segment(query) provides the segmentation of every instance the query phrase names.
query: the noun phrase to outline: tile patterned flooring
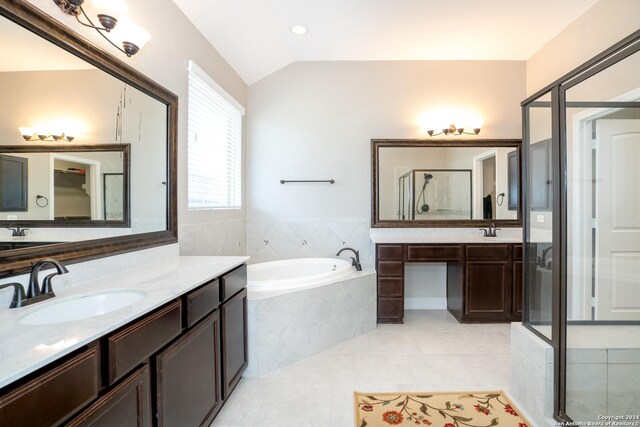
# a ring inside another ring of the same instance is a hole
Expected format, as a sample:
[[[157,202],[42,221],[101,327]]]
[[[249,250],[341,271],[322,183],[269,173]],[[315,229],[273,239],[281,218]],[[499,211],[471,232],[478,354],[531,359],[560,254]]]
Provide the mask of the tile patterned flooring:
[[[238,426],[247,427],[352,427],[354,423],[352,395],[354,390],[375,392],[398,391],[464,391],[509,389],[510,373],[510,324],[460,324],[445,310],[407,310],[404,325],[378,325],[376,330],[343,343],[328,350],[260,378],[244,378],[210,427]]]

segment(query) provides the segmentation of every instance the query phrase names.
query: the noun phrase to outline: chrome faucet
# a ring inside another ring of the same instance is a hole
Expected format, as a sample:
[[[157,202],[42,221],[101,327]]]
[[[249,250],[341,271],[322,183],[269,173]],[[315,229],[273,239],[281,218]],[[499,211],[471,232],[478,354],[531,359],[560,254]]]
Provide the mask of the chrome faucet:
[[[488,228],[480,228],[484,233],[483,237],[497,237],[496,231],[501,230],[500,228],[495,228],[495,224],[491,222]]]
[[[351,251],[354,253],[355,257],[350,257],[352,262],[352,266],[354,266],[355,267],[357,271],[362,271],[362,268],[359,257],[359,251],[357,251],[351,248],[347,247],[341,249],[337,252],[336,256],[340,256],[340,254],[344,251]]]
[[[32,264],[28,287],[26,293],[22,284],[18,283],[9,283],[0,285],[0,289],[11,287],[14,288],[13,298],[9,308],[18,308],[45,300],[55,296],[51,283],[52,278],[60,274],[68,273],[68,269],[61,263],[53,259],[44,259]],[[50,274],[45,277],[41,287],[38,276],[40,271],[45,265],[51,265],[56,269],[55,273]]]
[[[13,224],[11,224],[5,228],[12,231],[12,237],[24,237],[26,236],[25,231],[30,230],[28,229],[23,229],[18,226],[14,227],[13,228]]]

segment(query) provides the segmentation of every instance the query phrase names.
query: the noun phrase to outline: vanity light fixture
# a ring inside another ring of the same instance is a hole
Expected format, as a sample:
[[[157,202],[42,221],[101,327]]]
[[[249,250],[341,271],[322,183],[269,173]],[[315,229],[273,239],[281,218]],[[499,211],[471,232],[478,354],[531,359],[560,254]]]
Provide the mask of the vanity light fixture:
[[[70,142],[74,140],[74,136],[67,135],[63,132],[54,134],[53,133],[37,131],[37,132],[30,128],[24,127],[20,127],[19,129],[22,136],[24,140],[28,142],[37,141],[56,141],[54,142],[63,141]]]
[[[451,134],[452,135],[460,135],[464,134],[471,135],[477,135],[481,132],[481,128],[474,128],[472,132],[465,132],[463,127],[458,128],[452,123],[449,128],[445,128],[440,132],[434,134],[434,130],[428,130],[427,133],[431,136],[437,136],[442,134],[447,135]]]
[[[63,13],[74,16],[81,25],[94,29],[106,40],[117,49],[129,57],[136,54],[150,38],[149,33],[134,23],[126,22],[120,22],[112,15],[119,13],[123,13],[127,8],[127,3],[123,0],[91,0],[96,8],[107,9],[108,13],[103,13],[97,14],[97,18],[101,26],[95,25],[83,8],[84,0],[53,0]],[[112,41],[105,33],[109,33],[121,46]],[[79,18],[82,15],[86,21],[85,23]]]

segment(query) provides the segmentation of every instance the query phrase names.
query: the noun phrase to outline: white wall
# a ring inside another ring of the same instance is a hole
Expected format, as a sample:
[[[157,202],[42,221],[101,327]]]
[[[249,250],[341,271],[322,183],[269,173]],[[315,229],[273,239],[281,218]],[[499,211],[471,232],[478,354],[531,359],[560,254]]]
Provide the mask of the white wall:
[[[640,15],[640,2],[636,0],[600,0],[527,60],[526,65],[527,94],[532,94],[546,86],[615,43],[639,29]]]
[[[300,217],[368,217],[370,213],[370,139],[375,138],[423,138],[427,135],[419,126],[420,117],[426,112],[446,107],[473,109],[486,119],[481,136],[488,138],[519,138],[521,134],[519,102],[524,98],[525,62],[493,61],[424,61],[366,62],[328,62],[294,63],[250,86],[248,94],[247,132],[249,140],[248,181],[250,205],[247,218]],[[332,186],[279,185],[281,178],[317,179],[334,178],[337,183]]]
[[[187,61],[193,60],[242,105],[246,105],[246,85],[238,75],[184,15],[171,0],[140,0],[129,3],[128,18],[148,30],[152,38],[140,53],[130,59],[116,51],[93,30],[82,28],[72,17],[63,15],[51,0],[28,0],[33,4],[112,54],[179,96],[178,139],[178,219],[181,252],[191,254],[245,254],[245,209],[229,211],[187,211],[187,102],[188,84]]]

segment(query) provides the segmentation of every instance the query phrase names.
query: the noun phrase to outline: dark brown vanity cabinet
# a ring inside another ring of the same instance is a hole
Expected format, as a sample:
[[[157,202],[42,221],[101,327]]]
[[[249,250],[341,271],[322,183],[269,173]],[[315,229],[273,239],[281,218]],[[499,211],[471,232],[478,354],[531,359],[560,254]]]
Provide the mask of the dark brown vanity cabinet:
[[[493,244],[489,245],[466,245],[466,257],[465,278],[463,282],[463,299],[462,316],[457,320],[480,321],[508,321],[511,317],[511,286],[512,282],[511,271],[511,245],[504,245]]]
[[[522,315],[522,246],[515,244],[492,244],[377,244],[376,248],[378,323],[402,323],[404,314],[404,264],[410,262],[447,262],[447,308],[459,322],[504,322],[520,320]]]
[[[221,383],[220,334],[220,321],[219,312],[217,310],[155,357],[157,389],[157,408],[158,426],[175,427],[208,425],[221,408],[222,404]]]
[[[239,381],[247,364],[247,313],[246,266],[242,266],[214,280],[143,316],[25,378],[0,390],[0,426],[30,426],[152,427],[197,427],[209,425]]]
[[[222,372],[223,381],[222,386],[223,398],[226,399],[236,386],[248,364],[247,323],[247,292],[246,288],[247,278],[247,269],[245,265],[222,277],[221,284],[221,293],[223,302],[221,306],[222,348]]]
[[[376,245],[377,292],[377,315],[379,323],[401,323],[404,315],[404,250],[403,245]]]
[[[100,364],[99,349],[94,345],[61,360],[40,371],[25,382],[17,386],[9,385],[0,395],[0,426],[59,426],[68,418],[82,408],[97,398],[100,389],[99,372]]]
[[[152,421],[149,368],[146,363],[140,368],[108,392],[70,422],[66,427],[151,427]]]

